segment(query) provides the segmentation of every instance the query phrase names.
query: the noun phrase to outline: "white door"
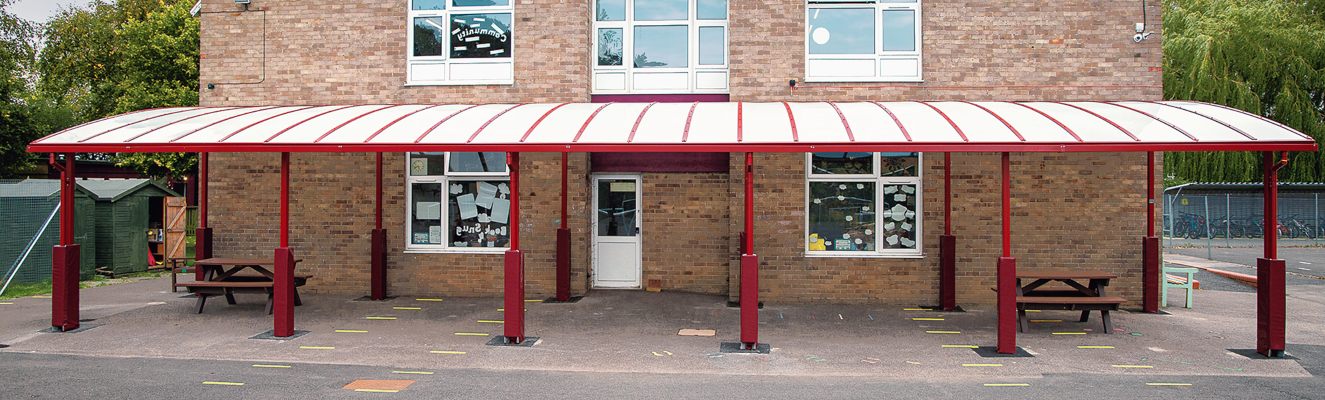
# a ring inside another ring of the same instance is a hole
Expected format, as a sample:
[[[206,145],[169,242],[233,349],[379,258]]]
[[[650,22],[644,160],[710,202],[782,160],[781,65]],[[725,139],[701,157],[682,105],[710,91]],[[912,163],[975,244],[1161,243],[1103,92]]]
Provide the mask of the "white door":
[[[639,175],[601,175],[593,177],[593,202],[595,213],[592,221],[593,239],[593,285],[597,288],[640,288],[642,275],[641,216],[639,208],[641,179]]]

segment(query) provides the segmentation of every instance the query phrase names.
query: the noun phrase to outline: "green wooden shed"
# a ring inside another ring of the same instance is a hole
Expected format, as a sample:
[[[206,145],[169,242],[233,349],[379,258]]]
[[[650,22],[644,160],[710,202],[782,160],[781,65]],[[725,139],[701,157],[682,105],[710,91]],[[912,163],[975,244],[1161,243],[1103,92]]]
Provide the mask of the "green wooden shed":
[[[31,283],[49,280],[51,272],[51,248],[59,241],[59,206],[60,184],[58,179],[29,179],[20,181],[0,181],[0,284],[13,273],[13,283]],[[94,275],[97,244],[95,240],[95,196],[81,185],[75,193],[75,242],[80,245],[80,275],[84,280]],[[35,235],[38,239],[24,259],[23,254]],[[49,217],[51,222],[42,230]],[[53,211],[57,214],[54,218],[50,218]],[[22,258],[22,264],[16,264]]]
[[[96,266],[118,274],[146,271],[148,267],[149,242],[161,227],[164,197],[179,196],[165,186],[150,179],[93,179],[78,181],[79,185],[93,194],[96,201]]]

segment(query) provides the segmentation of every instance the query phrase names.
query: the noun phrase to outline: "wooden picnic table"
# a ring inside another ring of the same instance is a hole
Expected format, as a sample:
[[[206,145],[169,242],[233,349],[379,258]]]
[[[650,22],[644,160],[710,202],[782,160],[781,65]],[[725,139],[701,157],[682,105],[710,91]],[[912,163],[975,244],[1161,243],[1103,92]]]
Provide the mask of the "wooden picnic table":
[[[1110,280],[1118,278],[1116,274],[1106,272],[1085,270],[1041,270],[1037,271],[1017,271],[1017,303],[1020,331],[1028,330],[1026,311],[1029,306],[1038,309],[1081,310],[1080,322],[1088,322],[1089,311],[1099,310],[1106,333],[1111,333],[1112,327],[1109,311],[1117,310],[1119,305],[1125,301],[1122,297],[1106,295],[1105,290]],[[1042,289],[1043,286],[1053,282],[1060,282],[1070,289]],[[1023,280],[1030,282],[1023,285]],[[1081,281],[1087,281],[1084,286]]]
[[[203,270],[205,278],[201,281],[179,283],[175,286],[188,288],[189,292],[198,294],[197,307],[198,314],[203,311],[207,297],[215,295],[224,295],[229,305],[236,304],[233,294],[237,292],[266,293],[268,298],[266,308],[269,315],[272,310],[272,299],[275,274],[267,268],[274,265],[274,258],[239,258],[213,257],[195,261],[194,266]],[[296,306],[301,306],[302,302],[296,288],[304,285],[311,275],[296,275],[293,282],[295,287],[294,298]],[[252,269],[258,274],[241,274],[241,272]],[[303,260],[295,260],[296,264]]]

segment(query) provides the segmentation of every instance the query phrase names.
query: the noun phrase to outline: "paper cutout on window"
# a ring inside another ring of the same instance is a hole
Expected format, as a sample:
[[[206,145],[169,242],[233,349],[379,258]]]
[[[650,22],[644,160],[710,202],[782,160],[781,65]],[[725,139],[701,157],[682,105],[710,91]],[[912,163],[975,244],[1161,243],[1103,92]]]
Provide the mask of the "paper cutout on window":
[[[905,206],[899,204],[894,206],[891,210],[891,218],[895,221],[902,221],[914,215],[914,213],[909,211]]]
[[[899,202],[905,202],[907,198],[907,196],[908,195],[899,193],[894,195],[894,201]]]
[[[896,193],[898,189],[897,186],[885,186],[884,189],[884,194],[891,194]]]
[[[915,245],[915,241],[912,240],[908,238],[901,238],[900,240],[901,244],[905,247],[909,248],[913,248]]]
[[[848,222],[853,221],[853,216],[847,215],[849,216],[845,216],[845,221],[849,221]]]
[[[450,194],[458,194],[463,193],[464,189],[462,185],[458,184],[451,184],[449,190]]]
[[[813,203],[816,204],[821,204],[822,202],[822,200],[817,198],[815,199],[813,199]]]
[[[415,205],[415,219],[422,220],[440,220],[440,202],[417,202]]]
[[[839,190],[845,190],[847,189],[847,185],[845,184],[840,184],[839,186]]]
[[[492,209],[492,201],[496,196],[498,189],[496,185],[489,184],[489,183],[481,181],[477,183],[478,194],[475,203],[479,206],[489,209]]]
[[[507,223],[510,209],[510,201],[505,199],[494,199],[492,203],[491,214],[491,218],[493,222],[503,223]]]
[[[505,183],[502,183],[498,184],[498,191],[502,194],[510,195],[510,190],[507,184]]]
[[[429,233],[419,232],[415,232],[413,235],[413,244],[425,244],[429,243],[430,238]]]
[[[461,220],[473,218],[479,215],[475,202],[475,198],[473,194],[466,194],[455,197],[459,210]]]
[[[852,248],[850,239],[843,239],[835,241],[835,248],[839,250],[849,250]]]
[[[862,183],[858,183],[856,186],[857,189],[864,189],[865,185]]]
[[[915,191],[915,187],[913,186],[902,186],[901,189],[904,192],[909,194],[913,194]]]
[[[901,229],[905,231],[911,231],[913,226],[909,223],[905,222],[901,224]]]
[[[906,211],[905,216],[906,219],[914,219],[915,215],[915,212],[911,211],[907,210],[909,211]]]
[[[864,231],[865,235],[873,235],[873,230],[871,229],[867,229]]]
[[[477,222],[484,224],[491,222],[491,219],[488,214],[479,214],[477,218]]]
[[[442,237],[443,233],[442,228],[439,224],[438,226],[430,226],[428,236],[429,236],[428,243],[433,244],[442,244]]]
[[[870,207],[869,206],[865,206],[860,209],[864,212],[866,212],[870,211]]]
[[[842,238],[845,239],[850,239],[850,235],[846,233],[844,233],[843,235],[842,233]]]
[[[845,200],[845,196],[841,195],[839,195],[835,198],[839,201],[843,201]]]
[[[895,223],[890,221],[884,224],[884,229],[888,231],[895,229],[896,225]],[[870,234],[868,230],[866,234]]]
[[[862,239],[858,238],[857,238],[853,240],[856,245],[860,245],[863,243]]]
[[[890,245],[897,245],[899,241],[899,237],[896,235],[892,235],[886,238],[886,242]]]
[[[410,174],[415,176],[420,175],[427,175],[428,159],[424,158],[412,158],[410,165]]]

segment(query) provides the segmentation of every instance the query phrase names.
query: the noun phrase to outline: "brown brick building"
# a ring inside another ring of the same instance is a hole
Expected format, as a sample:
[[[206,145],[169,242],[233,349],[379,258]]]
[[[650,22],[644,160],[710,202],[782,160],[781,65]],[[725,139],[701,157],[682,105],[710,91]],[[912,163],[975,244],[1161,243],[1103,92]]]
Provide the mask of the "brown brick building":
[[[1054,1],[887,0],[854,2],[790,0],[597,0],[416,0],[309,2],[256,0],[246,9],[230,0],[204,0],[201,17],[201,105],[561,103],[600,101],[716,101],[772,102],[956,100],[1158,100],[1161,96],[1160,2],[1151,2],[1144,22],[1140,1]],[[685,154],[639,155],[570,153],[569,224],[572,240],[572,292],[582,295],[595,286],[645,286],[653,282],[665,290],[738,296],[744,157]],[[757,248],[761,257],[761,299],[769,301],[934,304],[938,295],[938,236],[943,230],[943,154],[877,156],[873,165],[918,158],[919,168],[903,177],[869,174],[877,197],[856,205],[847,214],[870,217],[870,224],[819,221],[820,215],[842,216],[839,208],[820,212],[808,192],[814,183],[805,154],[761,153],[756,155]],[[1140,305],[1146,183],[1144,153],[1013,153],[1013,241],[1021,269],[1080,267],[1117,273],[1112,292]],[[483,198],[483,186],[452,188],[480,178],[447,176],[407,162],[405,154],[387,154],[385,186],[389,292],[404,295],[494,296],[502,293],[502,252],[470,248],[501,245],[501,235],[427,231],[409,221],[434,218],[452,232],[439,215],[467,214],[469,191]],[[310,290],[350,294],[367,292],[369,277],[369,233],[373,226],[374,155],[362,153],[300,153],[292,155],[291,246],[300,250],[300,272],[315,275]],[[268,257],[277,232],[279,154],[270,153],[215,153],[211,155],[211,216],[217,254]],[[991,303],[999,241],[999,154],[953,153],[952,227],[958,236],[957,293],[960,303]],[[554,286],[554,244],[560,216],[560,154],[530,153],[521,158],[521,223],[529,297],[551,294]],[[631,270],[612,257],[594,257],[606,241],[593,224],[600,211],[594,192],[610,197],[617,189],[634,192],[640,231],[637,248],[639,275],[612,282],[599,277]],[[915,216],[887,222],[883,191],[917,189],[920,202],[903,207]],[[595,181],[596,176],[638,175],[638,188],[625,181]],[[1155,35],[1135,43],[1137,22]],[[413,196],[439,196],[428,211]]]

